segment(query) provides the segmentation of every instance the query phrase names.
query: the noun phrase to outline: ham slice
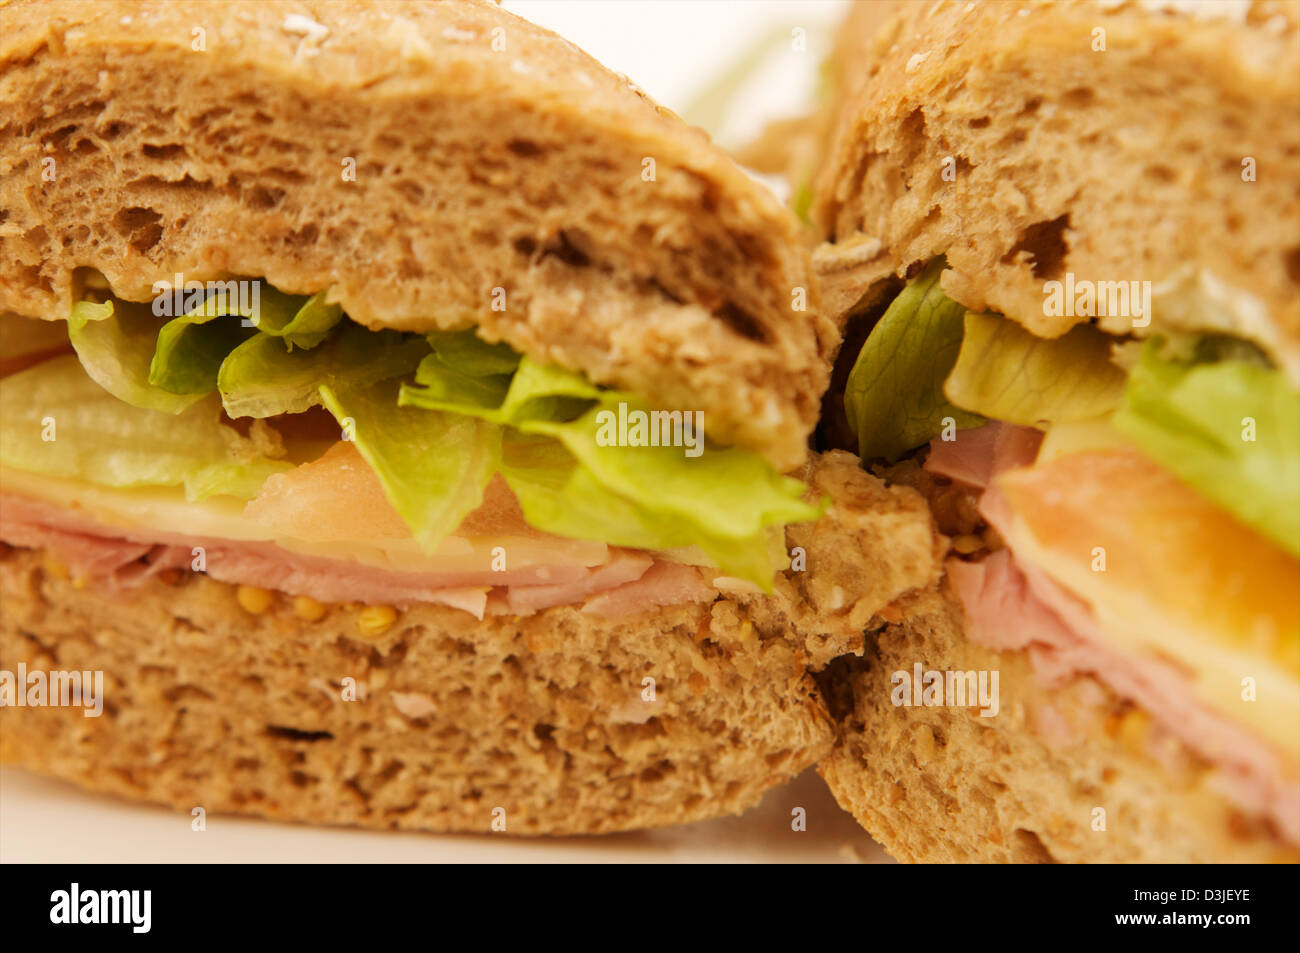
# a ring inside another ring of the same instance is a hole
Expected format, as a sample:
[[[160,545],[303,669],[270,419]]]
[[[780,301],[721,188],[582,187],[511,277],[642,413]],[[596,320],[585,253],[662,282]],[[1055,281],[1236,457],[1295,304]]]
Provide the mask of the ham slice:
[[[609,563],[590,572],[585,577],[559,585],[513,586],[506,592],[505,609],[511,614],[525,615],[553,606],[576,604],[599,592],[622,586],[640,578],[654,565],[654,560],[645,554],[626,551],[615,551]]]
[[[658,562],[638,579],[624,584],[589,600],[584,607],[583,612],[593,615],[607,617],[620,617],[646,611],[650,608],[714,600],[719,592],[706,582],[699,568],[676,563]]]
[[[997,422],[991,422],[980,427],[956,432],[954,441],[946,441],[937,438],[931,441],[929,454],[924,464],[925,470],[980,488],[988,486],[992,479],[1005,470],[1033,464],[1044,434],[1037,429]]]
[[[78,577],[92,578],[115,590],[137,586],[158,573],[170,569],[191,570],[196,547],[202,547],[206,574],[220,581],[307,595],[324,602],[357,602],[373,604],[435,603],[451,606],[482,618],[487,611],[526,615],[555,605],[578,604],[606,592],[625,592],[644,577],[652,576],[634,605],[622,598],[607,605],[605,614],[631,613],[653,606],[700,599],[700,589],[685,585],[676,565],[658,562],[649,554],[611,549],[609,562],[593,567],[569,564],[553,567],[543,565],[508,571],[406,572],[349,560],[297,552],[268,541],[243,541],[100,525],[81,512],[12,493],[0,493],[0,539],[16,546],[51,550]],[[661,565],[670,571],[651,575]]]

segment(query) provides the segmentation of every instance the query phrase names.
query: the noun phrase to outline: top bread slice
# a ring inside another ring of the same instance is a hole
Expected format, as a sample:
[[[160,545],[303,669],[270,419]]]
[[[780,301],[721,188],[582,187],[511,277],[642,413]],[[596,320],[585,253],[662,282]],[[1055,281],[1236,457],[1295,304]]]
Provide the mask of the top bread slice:
[[[657,408],[702,410],[712,439],[760,451],[782,470],[802,461],[838,337],[818,310],[807,253],[794,217],[703,135],[566,41],[494,6],[473,0],[415,3],[75,2],[21,0],[0,8],[0,313],[62,319],[85,278],[97,270],[123,298],[150,300],[157,281],[263,277],[290,294],[327,290],[352,318],[370,326],[417,331],[478,325],[483,336],[633,393]]]
[[[838,79],[833,127],[816,183],[813,215],[826,244],[817,252],[829,314],[851,309],[872,282],[942,254],[948,256],[943,288],[966,307],[1002,312],[1041,336],[1058,336],[1083,317],[1046,315],[1044,283],[1054,280],[1152,281],[1154,319],[1148,328],[1121,314],[1099,320],[1108,332],[1146,334],[1161,329],[1216,330],[1253,339],[1295,376],[1300,376],[1300,73],[1300,2],[1263,0],[1230,6],[1088,0],[1067,3],[1017,2],[856,4],[842,34],[831,77]]]

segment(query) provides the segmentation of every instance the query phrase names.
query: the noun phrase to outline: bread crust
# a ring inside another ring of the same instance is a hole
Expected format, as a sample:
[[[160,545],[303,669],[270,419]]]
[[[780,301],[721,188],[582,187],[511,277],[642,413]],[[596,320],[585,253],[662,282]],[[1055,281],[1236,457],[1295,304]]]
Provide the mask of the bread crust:
[[[260,2],[19,2],[0,7],[0,310],[63,319],[85,276],[97,270],[121,297],[149,301],[156,281],[262,277],[289,293],[329,292],[353,318],[373,327],[421,330],[479,325],[484,336],[636,394],[656,407],[704,410],[711,437],[764,452],[782,470],[802,463],[838,337],[819,309],[808,256],[795,218],[702,134],[562,39],[483,1],[300,3],[292,9]]]
[[[813,215],[827,244],[819,251],[830,314],[846,311],[882,273],[902,274],[919,262],[947,255],[943,289],[967,308],[1002,312],[1041,336],[1055,337],[1086,317],[1046,313],[1044,284],[1070,275],[1085,281],[1151,281],[1154,317],[1146,328],[1124,313],[1099,319],[1107,331],[1142,336],[1160,330],[1219,331],[1251,338],[1300,380],[1300,126],[1300,2],[1260,0],[1237,10],[1241,19],[1214,19],[1132,2],[993,2],[903,3],[884,19],[877,4],[855,4],[835,61],[837,118],[817,180]],[[852,256],[870,242],[876,254]]]
[[[1061,862],[1070,863],[1300,862],[1300,850],[1283,842],[1268,824],[1241,814],[1216,788],[1214,769],[1175,739],[1157,734],[1149,716],[1086,675],[1048,690],[1036,679],[1027,652],[994,652],[966,640],[961,605],[945,585],[908,598],[900,608],[907,618],[869,638],[865,658],[840,660],[823,679],[839,721],[840,736],[833,753],[817,766],[838,800],[894,856],[907,862],[944,863]],[[895,706],[891,700],[893,672],[911,673],[919,661],[925,670],[999,672],[1000,712],[981,718],[978,708]]]
[[[848,453],[820,457],[805,476],[816,494],[829,493],[839,518],[788,528],[788,543],[803,548],[806,570],[779,575],[775,595],[727,595],[712,603],[659,609],[621,620],[602,620],[565,606],[526,617],[489,617],[483,621],[438,605],[402,609],[391,627],[373,639],[363,636],[356,608],[333,606],[322,620],[306,622],[279,596],[265,613],[250,615],[240,607],[235,589],[196,574],[117,595],[78,585],[36,551],[4,547],[0,559],[0,669],[103,670],[107,705],[100,718],[85,718],[78,708],[0,708],[0,760],[115,794],[189,810],[232,811],[305,822],[446,831],[491,831],[503,808],[507,834],[594,833],[681,823],[743,810],[830,751],[833,725],[810,671],[862,646],[863,627],[892,601],[938,577],[937,539],[921,496],[864,474]],[[352,678],[356,701],[343,699]],[[644,701],[649,677],[655,701]]]

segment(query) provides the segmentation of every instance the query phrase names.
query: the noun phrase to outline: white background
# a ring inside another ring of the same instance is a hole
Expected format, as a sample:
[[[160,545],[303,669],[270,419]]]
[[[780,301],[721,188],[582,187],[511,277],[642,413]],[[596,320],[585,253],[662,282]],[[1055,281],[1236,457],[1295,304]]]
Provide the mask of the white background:
[[[803,862],[888,859],[836,803],[812,771],[784,788],[769,793],[760,807],[743,816],[671,829],[594,838],[510,839],[503,836],[391,834],[276,824],[247,818],[208,816],[206,832],[192,832],[189,815],[84,793],[69,785],[37,777],[16,769],[0,769],[0,862],[188,862],[285,861],[305,862],[750,861]],[[512,0],[505,7],[570,39],[615,71],[625,74],[661,103],[691,119],[696,94],[728,71],[728,67],[765,40],[769,50],[756,77],[738,93],[728,114],[709,131],[725,145],[742,143],[770,119],[801,113],[811,99],[817,70],[845,4],[820,0]],[[791,811],[798,806],[807,811],[807,832],[791,831]],[[804,29],[807,50],[798,53],[786,39],[796,27]]]

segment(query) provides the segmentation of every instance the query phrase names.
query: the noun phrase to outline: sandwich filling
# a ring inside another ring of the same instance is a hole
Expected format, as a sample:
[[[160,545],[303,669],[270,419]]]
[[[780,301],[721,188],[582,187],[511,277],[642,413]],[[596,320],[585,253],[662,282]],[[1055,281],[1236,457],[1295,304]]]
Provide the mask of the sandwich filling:
[[[439,603],[475,614],[528,613],[562,604],[609,616],[711,598],[721,589],[770,590],[773,573],[786,566],[783,525],[817,517],[822,507],[805,502],[803,483],[780,475],[752,450],[714,445],[691,410],[655,411],[630,394],[594,385],[578,373],[539,363],[467,330],[424,334],[369,330],[354,323],[323,295],[291,297],[259,281],[256,296],[197,293],[169,320],[151,306],[92,292],[58,325],[7,318],[0,372],[0,539],[11,545],[48,550],[67,573],[120,589],[178,571],[201,571],[221,581],[284,591],[324,601],[390,604]]]
[[[971,313],[942,293],[940,259],[907,285],[872,328],[847,380],[844,409],[864,461],[885,461],[879,472],[906,477],[899,459],[917,453],[928,471],[939,525],[954,538],[947,578],[965,610],[969,638],[992,649],[1028,651],[1039,678],[1051,685],[1089,676],[1148,712],[1160,727],[1216,768],[1216,781],[1243,810],[1271,821],[1281,837],[1300,845],[1300,495],[1300,394],[1287,376],[1249,343],[1219,337],[1122,339],[1083,323],[1056,340],[1040,339],[1000,315]]]

